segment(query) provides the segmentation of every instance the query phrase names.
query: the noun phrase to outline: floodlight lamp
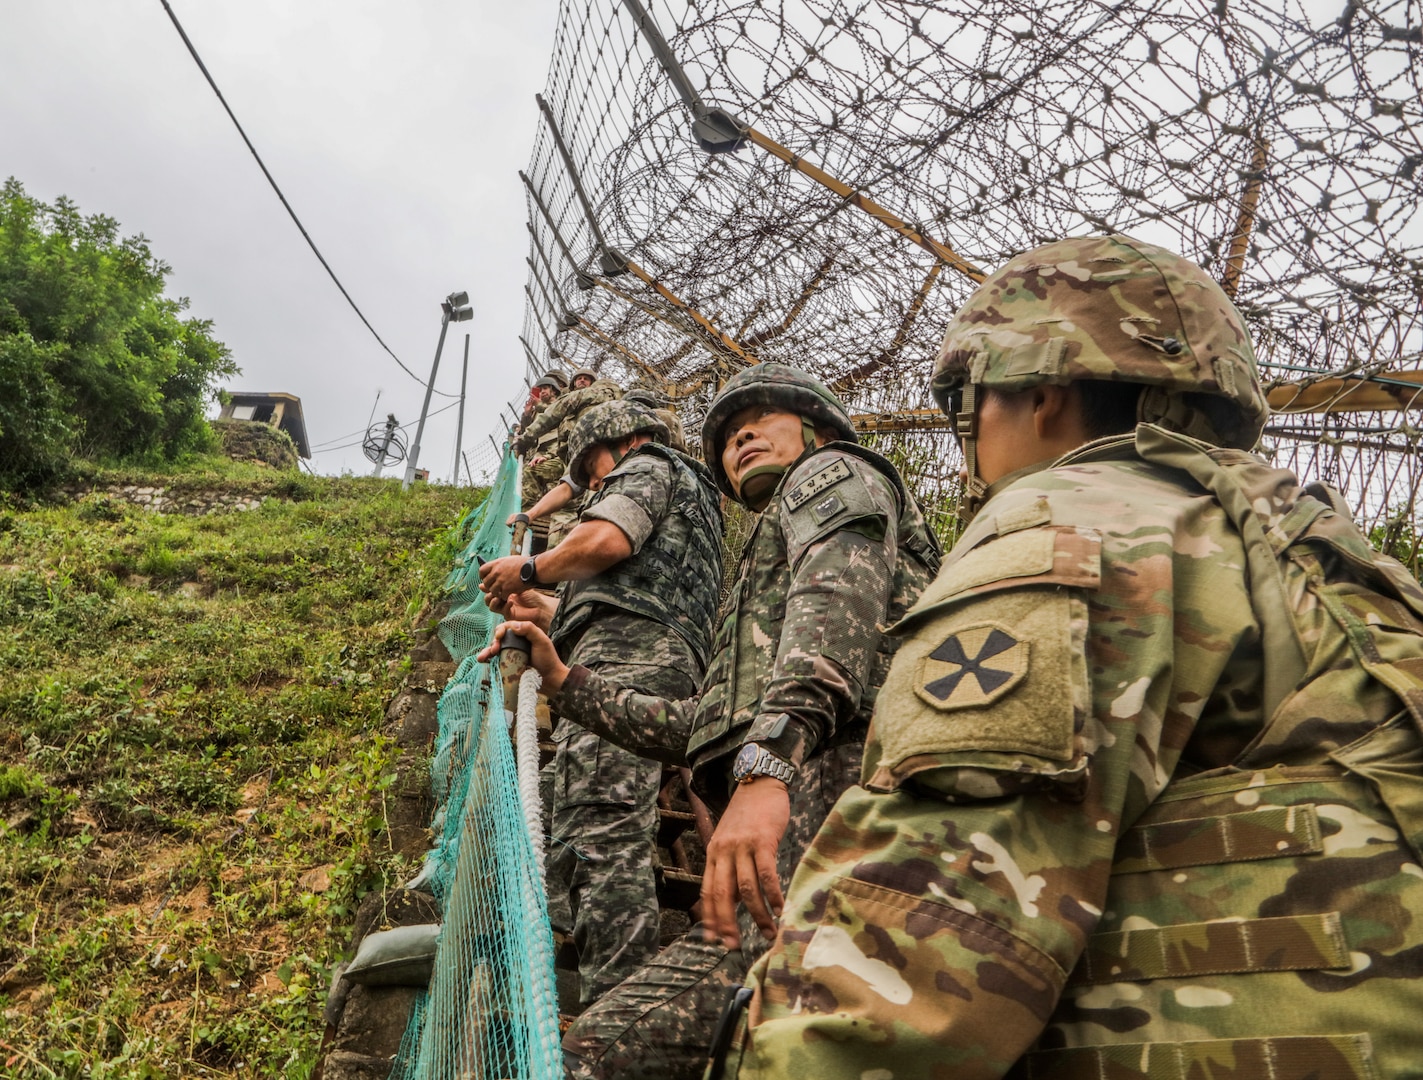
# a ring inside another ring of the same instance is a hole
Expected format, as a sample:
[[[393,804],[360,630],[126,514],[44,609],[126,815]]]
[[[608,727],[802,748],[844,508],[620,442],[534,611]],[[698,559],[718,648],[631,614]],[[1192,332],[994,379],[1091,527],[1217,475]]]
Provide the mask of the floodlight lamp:
[[[464,291],[460,291],[449,294],[446,301],[454,308],[458,308],[469,303],[469,294]]]
[[[455,309],[452,315],[453,321],[460,322],[471,320],[473,313],[472,307],[464,306]]]

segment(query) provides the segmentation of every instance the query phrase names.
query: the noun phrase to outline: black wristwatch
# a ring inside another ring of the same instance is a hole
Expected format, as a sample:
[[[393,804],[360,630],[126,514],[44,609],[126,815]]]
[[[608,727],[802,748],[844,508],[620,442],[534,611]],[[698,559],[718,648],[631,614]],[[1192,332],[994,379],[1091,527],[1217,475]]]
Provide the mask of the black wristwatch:
[[[748,782],[760,776],[769,776],[789,785],[797,775],[796,767],[758,744],[751,742],[743,745],[733,763],[731,773],[732,779],[739,784]]]
[[[521,582],[526,585],[535,585],[540,584],[537,577],[536,556],[531,556],[521,565],[519,574]]]

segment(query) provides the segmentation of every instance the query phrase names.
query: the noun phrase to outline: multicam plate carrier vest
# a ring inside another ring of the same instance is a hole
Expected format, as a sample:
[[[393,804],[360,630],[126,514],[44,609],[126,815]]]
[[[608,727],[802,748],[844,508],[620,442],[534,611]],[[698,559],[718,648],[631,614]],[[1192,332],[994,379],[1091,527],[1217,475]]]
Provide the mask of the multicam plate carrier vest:
[[[1246,454],[1158,438],[1144,457],[1186,472],[1215,495],[1245,540],[1250,588],[1265,655],[1264,728],[1230,766],[1185,776],[1182,768],[1118,842],[1104,913],[1039,1044],[1014,1075],[1055,1080],[1233,1078],[1344,1080],[1423,1075],[1423,784],[1423,590],[1399,563],[1375,553],[1328,490],[1314,484],[1282,500],[1269,488],[1276,473]]]
[[[723,618],[716,637],[713,658],[701,685],[706,688],[698,703],[687,751],[698,793],[716,807],[726,803],[723,780],[711,777],[713,763],[735,754],[755,718],[773,672],[756,642],[780,642],[792,577],[780,488],[758,519],[742,551],[737,576],[723,607]],[[781,485],[811,456],[833,450],[862,460],[891,482],[899,496],[901,511],[896,527],[900,557],[895,569],[887,621],[898,621],[938,571],[942,552],[913,498],[909,497],[893,464],[879,454],[853,443],[834,441],[800,459],[782,478]],[[875,701],[899,641],[881,636],[871,676],[866,682],[855,718],[835,735],[837,741],[864,739]]]
[[[598,605],[606,605],[650,619],[674,629],[687,643],[701,665],[705,665],[709,653],[722,574],[722,521],[718,496],[705,465],[661,444],[647,443],[633,449],[620,465],[635,455],[651,455],[669,463],[674,483],[668,512],[637,553],[590,579],[566,584],[549,635],[562,652],[565,644],[576,640],[596,614]],[[611,488],[605,487],[592,495],[585,509],[592,509]]]

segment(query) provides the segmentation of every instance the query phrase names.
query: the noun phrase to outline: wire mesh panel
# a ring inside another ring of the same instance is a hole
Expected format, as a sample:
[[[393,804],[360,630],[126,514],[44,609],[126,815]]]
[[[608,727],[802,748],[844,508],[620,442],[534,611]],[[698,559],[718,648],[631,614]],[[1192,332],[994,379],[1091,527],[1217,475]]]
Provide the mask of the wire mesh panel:
[[[1128,0],[1111,6],[1082,0],[775,0],[601,0],[563,3],[527,181],[530,239],[525,336],[532,366],[555,360],[603,367],[617,379],[664,385],[679,396],[689,434],[717,383],[745,364],[770,359],[809,369],[835,388],[931,505],[953,501],[958,455],[926,395],[928,369],[945,324],[983,272],[1034,245],[1067,235],[1122,231],[1180,252],[1204,265],[1234,297],[1251,326],[1274,403],[1297,401],[1299,389],[1347,375],[1378,388],[1380,375],[1418,374],[1423,346],[1423,228],[1417,209],[1423,172],[1423,25],[1419,0]],[[1335,477],[1369,525],[1414,501],[1417,403],[1399,394],[1383,414],[1325,413],[1318,401],[1274,425],[1270,446],[1280,462]],[[705,119],[732,118],[718,153],[708,153]],[[672,64],[657,59],[656,36],[665,39]]]
[[[497,666],[477,662],[472,654],[486,644],[498,619],[485,605],[477,587],[479,560],[508,554],[511,532],[504,523],[519,504],[518,465],[507,455],[487,499],[460,524],[464,535],[472,534],[445,586],[452,606],[437,630],[459,665],[438,702],[439,729],[432,766],[432,787],[437,803],[435,844],[413,886],[431,891],[442,908],[442,925],[431,986],[413,1016],[391,1075],[398,1080],[551,1080],[562,1075],[553,973],[552,939],[542,881],[526,824]]]

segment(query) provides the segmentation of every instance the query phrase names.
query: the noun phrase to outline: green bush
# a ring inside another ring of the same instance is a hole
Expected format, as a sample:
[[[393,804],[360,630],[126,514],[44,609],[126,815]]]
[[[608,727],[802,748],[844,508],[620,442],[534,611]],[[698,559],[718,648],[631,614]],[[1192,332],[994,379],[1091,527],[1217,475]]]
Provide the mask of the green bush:
[[[162,462],[216,446],[204,413],[218,379],[238,372],[226,346],[212,336],[210,321],[181,317],[189,302],[161,295],[170,267],[153,256],[143,236],[120,237],[117,221],[100,214],[85,217],[63,196],[50,206],[26,194],[13,177],[0,188],[0,387],[0,488],[27,490],[57,478],[75,454],[101,461]]]

